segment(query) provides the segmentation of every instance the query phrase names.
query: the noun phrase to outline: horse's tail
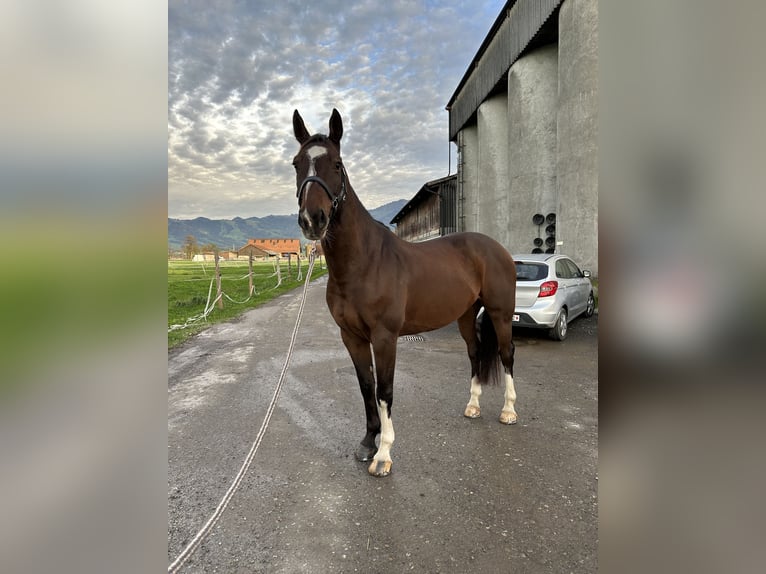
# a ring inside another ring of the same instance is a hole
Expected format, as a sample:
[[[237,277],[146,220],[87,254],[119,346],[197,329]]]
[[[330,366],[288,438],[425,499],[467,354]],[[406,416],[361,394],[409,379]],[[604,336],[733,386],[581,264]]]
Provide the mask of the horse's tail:
[[[491,319],[485,309],[481,310],[477,319],[477,331],[479,342],[477,355],[478,363],[478,378],[480,384],[498,384],[501,379],[501,365],[499,353],[499,347],[497,335]]]

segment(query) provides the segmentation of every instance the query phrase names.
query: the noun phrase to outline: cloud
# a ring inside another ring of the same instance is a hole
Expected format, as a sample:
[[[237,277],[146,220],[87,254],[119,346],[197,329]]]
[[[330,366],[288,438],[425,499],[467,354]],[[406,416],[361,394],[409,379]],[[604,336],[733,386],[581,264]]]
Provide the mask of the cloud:
[[[292,109],[299,109],[311,131],[326,133],[331,108],[338,108],[344,119],[344,156],[352,183],[368,208],[415,194],[425,181],[448,174],[447,115],[445,105],[504,2],[399,2],[387,5],[366,0],[349,4],[331,0],[313,2],[185,2],[169,1],[168,144],[168,201],[170,217],[244,217],[295,212],[294,179],[290,161],[296,149],[291,123]]]

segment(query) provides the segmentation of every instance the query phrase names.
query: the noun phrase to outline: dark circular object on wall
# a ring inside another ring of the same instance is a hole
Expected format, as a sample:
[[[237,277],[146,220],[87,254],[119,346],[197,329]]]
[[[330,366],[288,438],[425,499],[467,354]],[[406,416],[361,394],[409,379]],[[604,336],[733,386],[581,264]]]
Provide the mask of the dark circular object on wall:
[[[538,247],[542,246],[543,242],[543,239],[539,237],[538,237],[534,239],[533,242],[536,247]]]
[[[543,253],[543,250],[537,247],[532,250],[533,255],[534,254],[538,254]]]
[[[535,225],[542,225],[545,220],[544,216],[543,215],[538,213],[533,216],[532,220]]]
[[[556,221],[556,217],[555,213],[549,213],[546,218],[546,222],[550,224],[555,223]]]
[[[547,254],[553,254],[555,250],[554,247],[550,247],[545,250],[546,255]]]
[[[547,226],[545,230],[548,235],[555,235],[555,232],[556,228],[555,224],[551,224]]]
[[[555,236],[550,236],[545,239],[545,243],[547,247],[554,247],[555,245]]]

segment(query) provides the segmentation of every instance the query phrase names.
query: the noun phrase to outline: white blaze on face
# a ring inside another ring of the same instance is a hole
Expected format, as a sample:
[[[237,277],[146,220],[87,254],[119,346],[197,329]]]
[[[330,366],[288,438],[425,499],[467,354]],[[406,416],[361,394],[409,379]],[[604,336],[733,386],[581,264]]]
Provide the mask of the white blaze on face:
[[[327,151],[325,147],[316,145],[309,148],[306,153],[309,157],[310,163],[309,170],[307,176],[316,176],[315,160],[327,154]]]
[[[307,177],[314,176],[316,175],[315,163],[318,158],[327,154],[326,147],[316,145],[311,147],[306,151],[310,162]],[[311,228],[312,224],[311,220],[305,210],[301,210],[301,214],[308,227]],[[303,192],[304,194],[308,194],[308,189],[312,184],[313,182],[307,185]]]

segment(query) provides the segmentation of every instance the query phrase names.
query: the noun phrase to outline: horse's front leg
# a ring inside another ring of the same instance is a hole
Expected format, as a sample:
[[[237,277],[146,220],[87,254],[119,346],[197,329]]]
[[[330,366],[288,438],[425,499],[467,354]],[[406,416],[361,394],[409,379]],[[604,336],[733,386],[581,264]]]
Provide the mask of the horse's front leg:
[[[366,418],[366,432],[355,453],[357,460],[364,462],[372,459],[377,450],[375,443],[376,436],[380,433],[381,425],[375,395],[375,381],[373,372],[370,342],[342,329],[341,336],[354,365],[364,402]]]
[[[386,332],[374,334],[372,343],[375,360],[377,379],[377,389],[376,393],[381,432],[379,448],[368,470],[371,475],[381,477],[387,476],[391,471],[392,463],[390,452],[395,436],[391,413],[393,400],[393,387],[397,342],[397,335]]]

